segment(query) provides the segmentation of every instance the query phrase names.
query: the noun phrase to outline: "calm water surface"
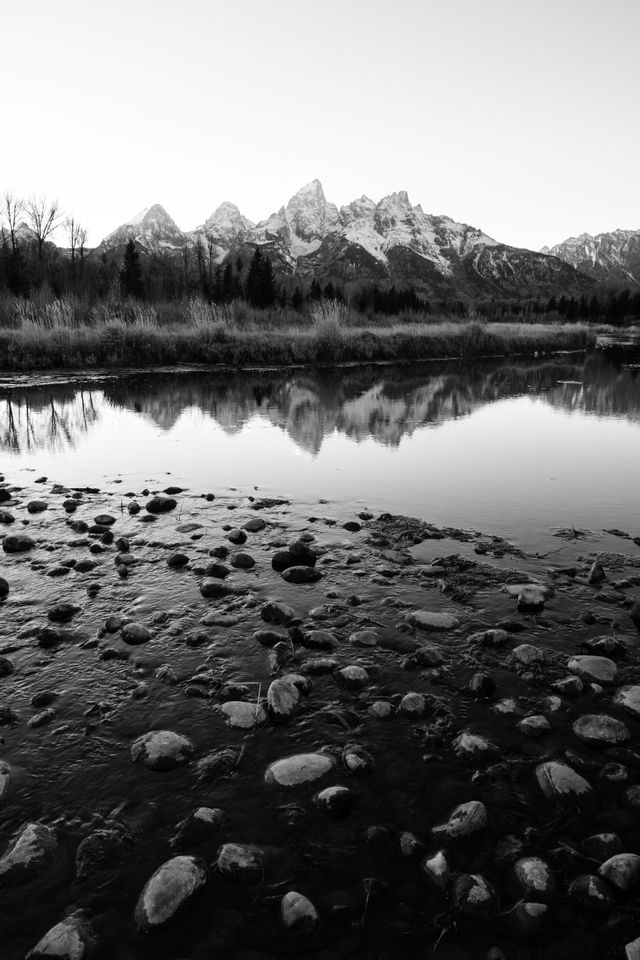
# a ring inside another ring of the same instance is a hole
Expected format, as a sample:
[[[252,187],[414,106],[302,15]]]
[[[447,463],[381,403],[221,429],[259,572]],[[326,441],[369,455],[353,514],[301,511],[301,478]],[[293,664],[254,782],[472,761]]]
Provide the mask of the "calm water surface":
[[[527,548],[541,543],[555,527],[640,528],[640,374],[631,357],[599,354],[534,362],[438,363],[297,371],[140,373],[83,381],[43,379],[31,387],[26,379],[5,379],[0,386],[0,433],[5,470],[16,482],[27,483],[30,472],[73,485],[104,485],[105,480],[122,482],[124,491],[171,477],[195,490],[220,493],[233,487],[245,495],[256,486],[262,495],[284,496],[306,508],[327,499],[335,509],[360,510],[364,507],[422,517],[437,524],[467,527],[512,538]]]

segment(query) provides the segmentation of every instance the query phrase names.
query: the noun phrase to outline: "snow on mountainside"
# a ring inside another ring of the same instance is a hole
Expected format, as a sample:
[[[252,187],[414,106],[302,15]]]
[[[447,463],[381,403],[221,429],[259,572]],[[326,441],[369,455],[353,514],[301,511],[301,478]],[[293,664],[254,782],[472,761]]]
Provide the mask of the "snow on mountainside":
[[[454,221],[450,217],[426,214],[420,205],[412,206],[406,191],[393,192],[376,203],[365,195],[340,208],[327,200],[319,180],[312,180],[289,199],[279,210],[255,225],[232,203],[224,202],[198,229],[183,234],[159,203],[147,209],[109,235],[100,245],[100,250],[118,249],[132,238],[147,252],[178,251],[186,244],[203,243],[214,263],[221,263],[228,255],[245,254],[258,244],[264,247],[279,274],[305,282],[315,277],[322,282],[376,281],[410,285],[430,295],[519,295],[520,290],[539,296],[588,288],[590,281],[561,259],[506,246],[476,228]]]
[[[611,232],[603,233],[593,236],[585,232],[577,237],[572,237],[550,248],[545,247],[541,252],[555,256],[582,272],[601,282],[630,285],[640,285],[640,231],[618,229]]]

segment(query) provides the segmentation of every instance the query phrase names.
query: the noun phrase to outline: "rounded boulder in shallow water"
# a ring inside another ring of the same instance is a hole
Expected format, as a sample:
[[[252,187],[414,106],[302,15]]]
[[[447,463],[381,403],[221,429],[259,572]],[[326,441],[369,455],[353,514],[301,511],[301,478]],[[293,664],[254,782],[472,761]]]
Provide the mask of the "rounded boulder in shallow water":
[[[266,526],[266,522],[261,518],[250,518],[247,522],[243,524],[243,529],[249,532],[253,533],[262,531]]]
[[[400,711],[406,715],[416,717],[421,717],[429,710],[429,702],[423,694],[415,692],[409,692],[403,696],[400,705]]]
[[[350,788],[342,785],[335,785],[326,788],[317,793],[313,799],[314,804],[318,810],[334,819],[342,819],[348,816],[355,805],[357,801],[357,796]]]
[[[315,753],[304,753],[295,755],[276,761],[269,766],[265,773],[265,782],[270,785],[277,785],[287,787],[294,787],[299,785],[313,782],[322,778],[335,768],[335,760],[327,754]]]
[[[251,883],[260,882],[264,877],[264,865],[262,852],[258,846],[248,844],[226,843],[220,847],[217,857],[217,868],[220,875],[223,879],[239,883]]]
[[[432,835],[437,842],[449,842],[465,839],[480,832],[486,828],[488,821],[486,806],[480,801],[470,801],[459,805],[451,812],[447,821],[432,828]]]
[[[131,748],[131,755],[134,762],[140,763],[155,771],[165,771],[186,765],[194,754],[194,747],[189,739],[175,732],[166,730],[157,730],[148,733],[136,739]]]
[[[525,643],[518,646],[513,649],[512,654],[515,660],[519,663],[525,666],[531,666],[537,663],[543,662],[544,658],[543,652],[538,648],[530,644]]]
[[[160,866],[147,882],[140,895],[135,910],[135,921],[138,931],[145,933],[150,933],[161,929],[181,911],[204,885],[207,879],[207,870],[205,862],[201,859],[193,856],[176,856]]]
[[[200,594],[206,599],[220,599],[234,595],[234,588],[226,584],[220,579],[208,577],[204,579],[200,587]]]
[[[640,718],[640,685],[626,685],[620,687],[616,692],[613,699],[614,704],[623,708],[633,717]]]
[[[595,805],[594,793],[591,784],[579,774],[567,765],[558,761],[548,761],[536,766],[536,778],[543,793],[549,800],[577,803],[581,806],[588,806]]]
[[[598,876],[585,874],[577,877],[570,884],[567,893],[568,899],[589,911],[600,913],[606,913],[614,904],[614,898],[611,886]]]
[[[517,608],[519,612],[533,614],[542,612],[544,609],[545,601],[549,593],[547,589],[539,585],[524,585],[517,595]]]
[[[617,666],[610,658],[588,655],[573,657],[568,664],[568,669],[573,673],[577,675],[602,684],[609,684],[614,683],[617,673]]]
[[[550,866],[543,859],[533,856],[519,858],[513,865],[509,879],[515,898],[533,902],[550,903],[555,898],[557,890],[557,884],[555,876]]]
[[[451,895],[455,909],[467,916],[481,918],[492,916],[497,911],[497,900],[494,888],[485,878],[477,874],[459,874],[454,881],[452,886]]]
[[[283,928],[289,933],[310,933],[318,926],[319,922],[318,912],[312,902],[305,896],[295,891],[289,891],[283,896],[280,907],[280,917]]]
[[[10,554],[29,551],[35,548],[36,544],[32,538],[24,534],[6,534],[2,540],[3,551]]]
[[[322,572],[314,567],[297,565],[289,567],[282,572],[282,577],[286,582],[294,584],[310,584],[319,581],[323,576]]]
[[[468,731],[464,731],[458,735],[453,742],[453,748],[457,757],[475,757],[482,754],[489,754],[498,752],[498,747],[480,735],[472,733]]]
[[[0,601],[5,600],[9,593],[10,587],[8,581],[4,578],[0,576]]]
[[[279,678],[272,681],[267,692],[267,704],[270,715],[274,721],[284,721],[293,715],[296,711],[299,705],[300,693],[296,685],[292,682],[282,678]]]
[[[152,634],[150,630],[143,625],[137,622],[131,622],[124,624],[121,628],[121,636],[123,641],[129,645],[139,645],[147,642],[152,639]]]
[[[95,951],[97,943],[94,931],[83,911],[76,911],[66,916],[63,920],[52,927],[41,939],[32,950],[27,953],[25,960],[82,960],[89,960]]]
[[[585,715],[576,720],[573,725],[573,733],[583,742],[595,745],[616,745],[624,743],[630,739],[630,733],[625,724],[615,718],[602,714]]]
[[[178,824],[175,835],[171,839],[170,844],[174,849],[178,849],[204,843],[212,840],[218,835],[224,824],[226,819],[224,812],[220,808],[199,807]]]
[[[159,514],[168,512],[174,509],[177,505],[177,501],[171,497],[162,495],[158,495],[151,498],[146,504],[146,510],[152,514]]]
[[[512,934],[520,939],[528,942],[536,940],[544,934],[547,928],[549,919],[549,905],[545,903],[523,901],[516,904],[508,911],[508,924]]]
[[[369,683],[369,675],[365,669],[356,665],[350,665],[335,671],[334,676],[338,684],[343,687],[350,690],[358,690],[363,688]]]
[[[266,713],[262,704],[257,704],[252,702],[238,701],[227,701],[220,706],[221,712],[225,715],[227,724],[231,727],[242,729],[250,729],[265,722],[266,718]]]
[[[518,730],[525,736],[532,738],[539,738],[548,735],[552,729],[551,725],[548,720],[544,715],[533,715],[523,718],[518,724]]]
[[[286,604],[278,601],[267,601],[260,610],[260,616],[265,622],[276,625],[287,625],[294,619],[295,615],[293,608]]]
[[[640,879],[640,856],[633,853],[620,853],[611,857],[602,864],[598,871],[599,876],[621,891],[626,892],[635,887]]]
[[[167,560],[167,566],[171,569],[182,569],[189,564],[189,557],[183,553],[177,552],[170,555]]]
[[[36,874],[47,867],[54,859],[58,850],[58,844],[55,833],[52,829],[40,823],[27,823],[22,829],[0,860],[0,883],[19,883],[29,879]]]
[[[48,509],[48,503],[44,501],[40,500],[34,500],[27,503],[27,511],[32,514],[42,512]]]
[[[444,612],[435,612],[424,610],[417,610],[407,613],[405,616],[406,621],[411,625],[419,629],[427,631],[443,631],[455,629],[459,625],[459,621],[452,613]]]

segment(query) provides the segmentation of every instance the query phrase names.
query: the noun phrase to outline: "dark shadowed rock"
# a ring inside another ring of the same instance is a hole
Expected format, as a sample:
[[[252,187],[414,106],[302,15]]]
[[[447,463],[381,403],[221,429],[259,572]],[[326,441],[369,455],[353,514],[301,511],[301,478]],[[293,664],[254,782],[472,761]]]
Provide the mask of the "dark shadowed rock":
[[[294,619],[295,615],[293,608],[286,604],[278,601],[267,601],[261,609],[260,613],[261,617],[265,622],[277,625],[286,625]]]
[[[308,584],[313,583],[321,579],[323,575],[320,571],[312,567],[306,566],[292,566],[283,571],[282,577],[286,582],[296,584]]]
[[[48,867],[55,857],[58,850],[58,844],[55,833],[51,828],[39,823],[27,823],[9,846],[7,850],[0,860],[0,882],[10,884],[23,882]]]
[[[152,514],[159,514],[168,512],[172,510],[177,506],[177,502],[174,498],[162,495],[158,495],[151,498],[146,505],[146,510]],[[130,503],[129,508],[132,507]]]
[[[233,587],[227,585],[221,580],[214,578],[206,578],[202,583],[200,587],[200,592],[203,597],[207,599],[219,599],[233,595],[234,591]]]
[[[79,910],[68,915],[61,921],[52,927],[26,956],[26,960],[90,960],[94,953],[97,945],[96,934],[83,911]]]
[[[2,542],[3,550],[7,553],[13,554],[14,553],[26,552],[34,548],[36,544],[32,538],[24,534],[6,534],[3,538]]]

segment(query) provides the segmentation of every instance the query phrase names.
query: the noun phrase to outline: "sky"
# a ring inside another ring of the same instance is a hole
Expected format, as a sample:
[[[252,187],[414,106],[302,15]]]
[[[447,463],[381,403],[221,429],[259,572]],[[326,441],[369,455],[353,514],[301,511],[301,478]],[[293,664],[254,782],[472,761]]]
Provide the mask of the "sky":
[[[3,82],[0,94],[0,192],[53,197],[87,227],[92,245],[151,203],[160,202],[183,231],[201,224],[223,200],[233,201],[254,222],[267,217],[309,180],[320,178],[327,198],[340,206],[364,194],[375,200],[401,188],[428,213],[445,215],[480,228],[499,241],[536,250],[581,233],[640,228],[640,121],[639,0],[241,0],[0,0]]]

